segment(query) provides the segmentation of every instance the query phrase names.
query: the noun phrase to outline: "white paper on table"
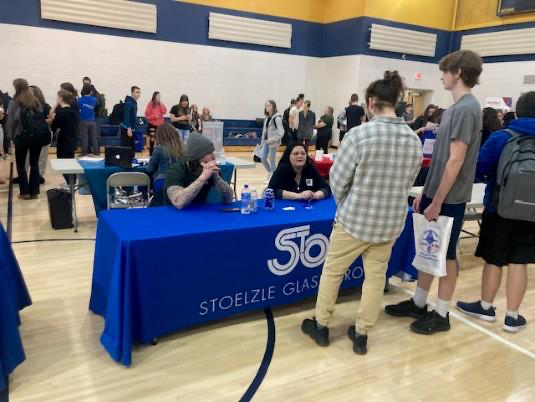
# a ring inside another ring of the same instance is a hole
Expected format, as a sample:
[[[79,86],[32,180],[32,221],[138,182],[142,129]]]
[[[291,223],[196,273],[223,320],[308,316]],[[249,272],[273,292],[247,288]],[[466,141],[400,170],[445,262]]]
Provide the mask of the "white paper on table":
[[[286,207],[282,209],[285,211],[294,211],[295,209],[295,207]]]
[[[90,162],[99,162],[105,159],[101,157],[93,157],[83,156],[85,157],[81,157],[77,160],[81,161]]]
[[[423,154],[426,155],[432,155],[434,146],[436,140],[434,139],[425,139],[423,146]]]
[[[322,161],[323,159],[324,151],[322,150],[316,150],[315,157],[315,161]]]

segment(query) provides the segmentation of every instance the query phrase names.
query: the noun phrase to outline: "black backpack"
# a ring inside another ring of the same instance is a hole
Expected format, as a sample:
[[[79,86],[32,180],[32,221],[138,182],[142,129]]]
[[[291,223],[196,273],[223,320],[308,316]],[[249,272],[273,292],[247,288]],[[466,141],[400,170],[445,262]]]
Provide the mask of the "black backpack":
[[[49,127],[47,123],[43,112],[31,109],[21,108],[21,122],[22,126],[21,141],[28,145],[38,145],[45,146],[50,144],[52,139],[52,135]]]
[[[123,117],[125,108],[125,103],[121,100],[118,104],[114,105],[113,109],[111,115],[110,113],[109,121],[111,125],[119,125],[123,121]]]

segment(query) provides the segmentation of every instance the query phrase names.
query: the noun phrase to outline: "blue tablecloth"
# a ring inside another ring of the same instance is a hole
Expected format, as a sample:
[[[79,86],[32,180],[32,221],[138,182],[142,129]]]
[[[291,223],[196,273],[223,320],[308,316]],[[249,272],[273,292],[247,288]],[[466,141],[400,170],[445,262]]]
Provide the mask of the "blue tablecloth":
[[[106,185],[108,177],[115,173],[127,171],[137,171],[146,173],[145,167],[139,167],[132,169],[126,169],[114,166],[106,166],[104,161],[94,162],[79,161],[80,165],[83,167],[86,178],[90,188],[93,199],[96,214],[99,218],[100,212],[107,209],[107,204]],[[225,181],[231,182],[234,166],[229,163],[220,166],[222,175]],[[213,191],[209,194],[208,203],[216,203],[221,202],[221,198],[216,191]]]
[[[313,204],[313,209],[305,209],[304,204],[296,202],[277,202],[276,211],[260,211],[254,214],[225,213],[216,205],[193,207],[180,211],[168,206],[139,210],[103,212],[98,224],[91,297],[89,309],[105,318],[105,327],[100,341],[113,359],[125,365],[131,365],[132,342],[148,343],[154,338],[199,324],[239,313],[295,302],[316,294],[323,261],[335,214],[335,204],[333,198]],[[388,272],[389,277],[400,271],[417,274],[411,264],[414,257],[412,219],[407,219],[407,224],[394,249]],[[348,272],[343,286],[361,286],[363,278],[362,263],[359,258]],[[295,211],[283,211],[282,206],[295,206]]]
[[[10,244],[2,225],[0,223],[0,391],[4,390],[6,386],[5,380],[14,369],[25,360],[25,355],[19,332],[19,326],[20,322],[18,312],[32,303],[21,272]]]

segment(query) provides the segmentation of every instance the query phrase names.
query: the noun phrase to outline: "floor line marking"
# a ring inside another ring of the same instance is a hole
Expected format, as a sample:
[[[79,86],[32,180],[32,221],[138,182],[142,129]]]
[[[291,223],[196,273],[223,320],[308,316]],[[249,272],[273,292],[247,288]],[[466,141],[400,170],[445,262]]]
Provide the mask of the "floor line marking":
[[[532,352],[520,346],[485,328],[479,325],[464,317],[457,313],[450,310],[449,312],[452,317],[461,322],[471,327],[501,343],[535,360],[535,353]],[[410,290],[400,286],[394,284],[390,284],[390,285],[400,289],[407,294],[412,296],[413,292]],[[434,308],[436,304],[433,302],[428,302],[429,305]]]

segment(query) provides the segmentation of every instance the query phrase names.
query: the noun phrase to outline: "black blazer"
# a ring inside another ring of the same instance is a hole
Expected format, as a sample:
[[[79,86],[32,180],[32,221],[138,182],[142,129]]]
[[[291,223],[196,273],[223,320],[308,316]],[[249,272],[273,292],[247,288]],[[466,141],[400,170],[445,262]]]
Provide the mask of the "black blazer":
[[[314,192],[321,191],[325,194],[325,198],[329,197],[331,193],[329,186],[319,173],[316,168],[311,162],[307,162],[303,169],[299,185],[295,181],[296,174],[291,164],[282,161],[278,166],[271,179],[269,184],[269,188],[273,189],[277,199],[282,199],[283,195],[283,191],[287,191],[296,193],[300,193],[306,191],[310,191]]]

